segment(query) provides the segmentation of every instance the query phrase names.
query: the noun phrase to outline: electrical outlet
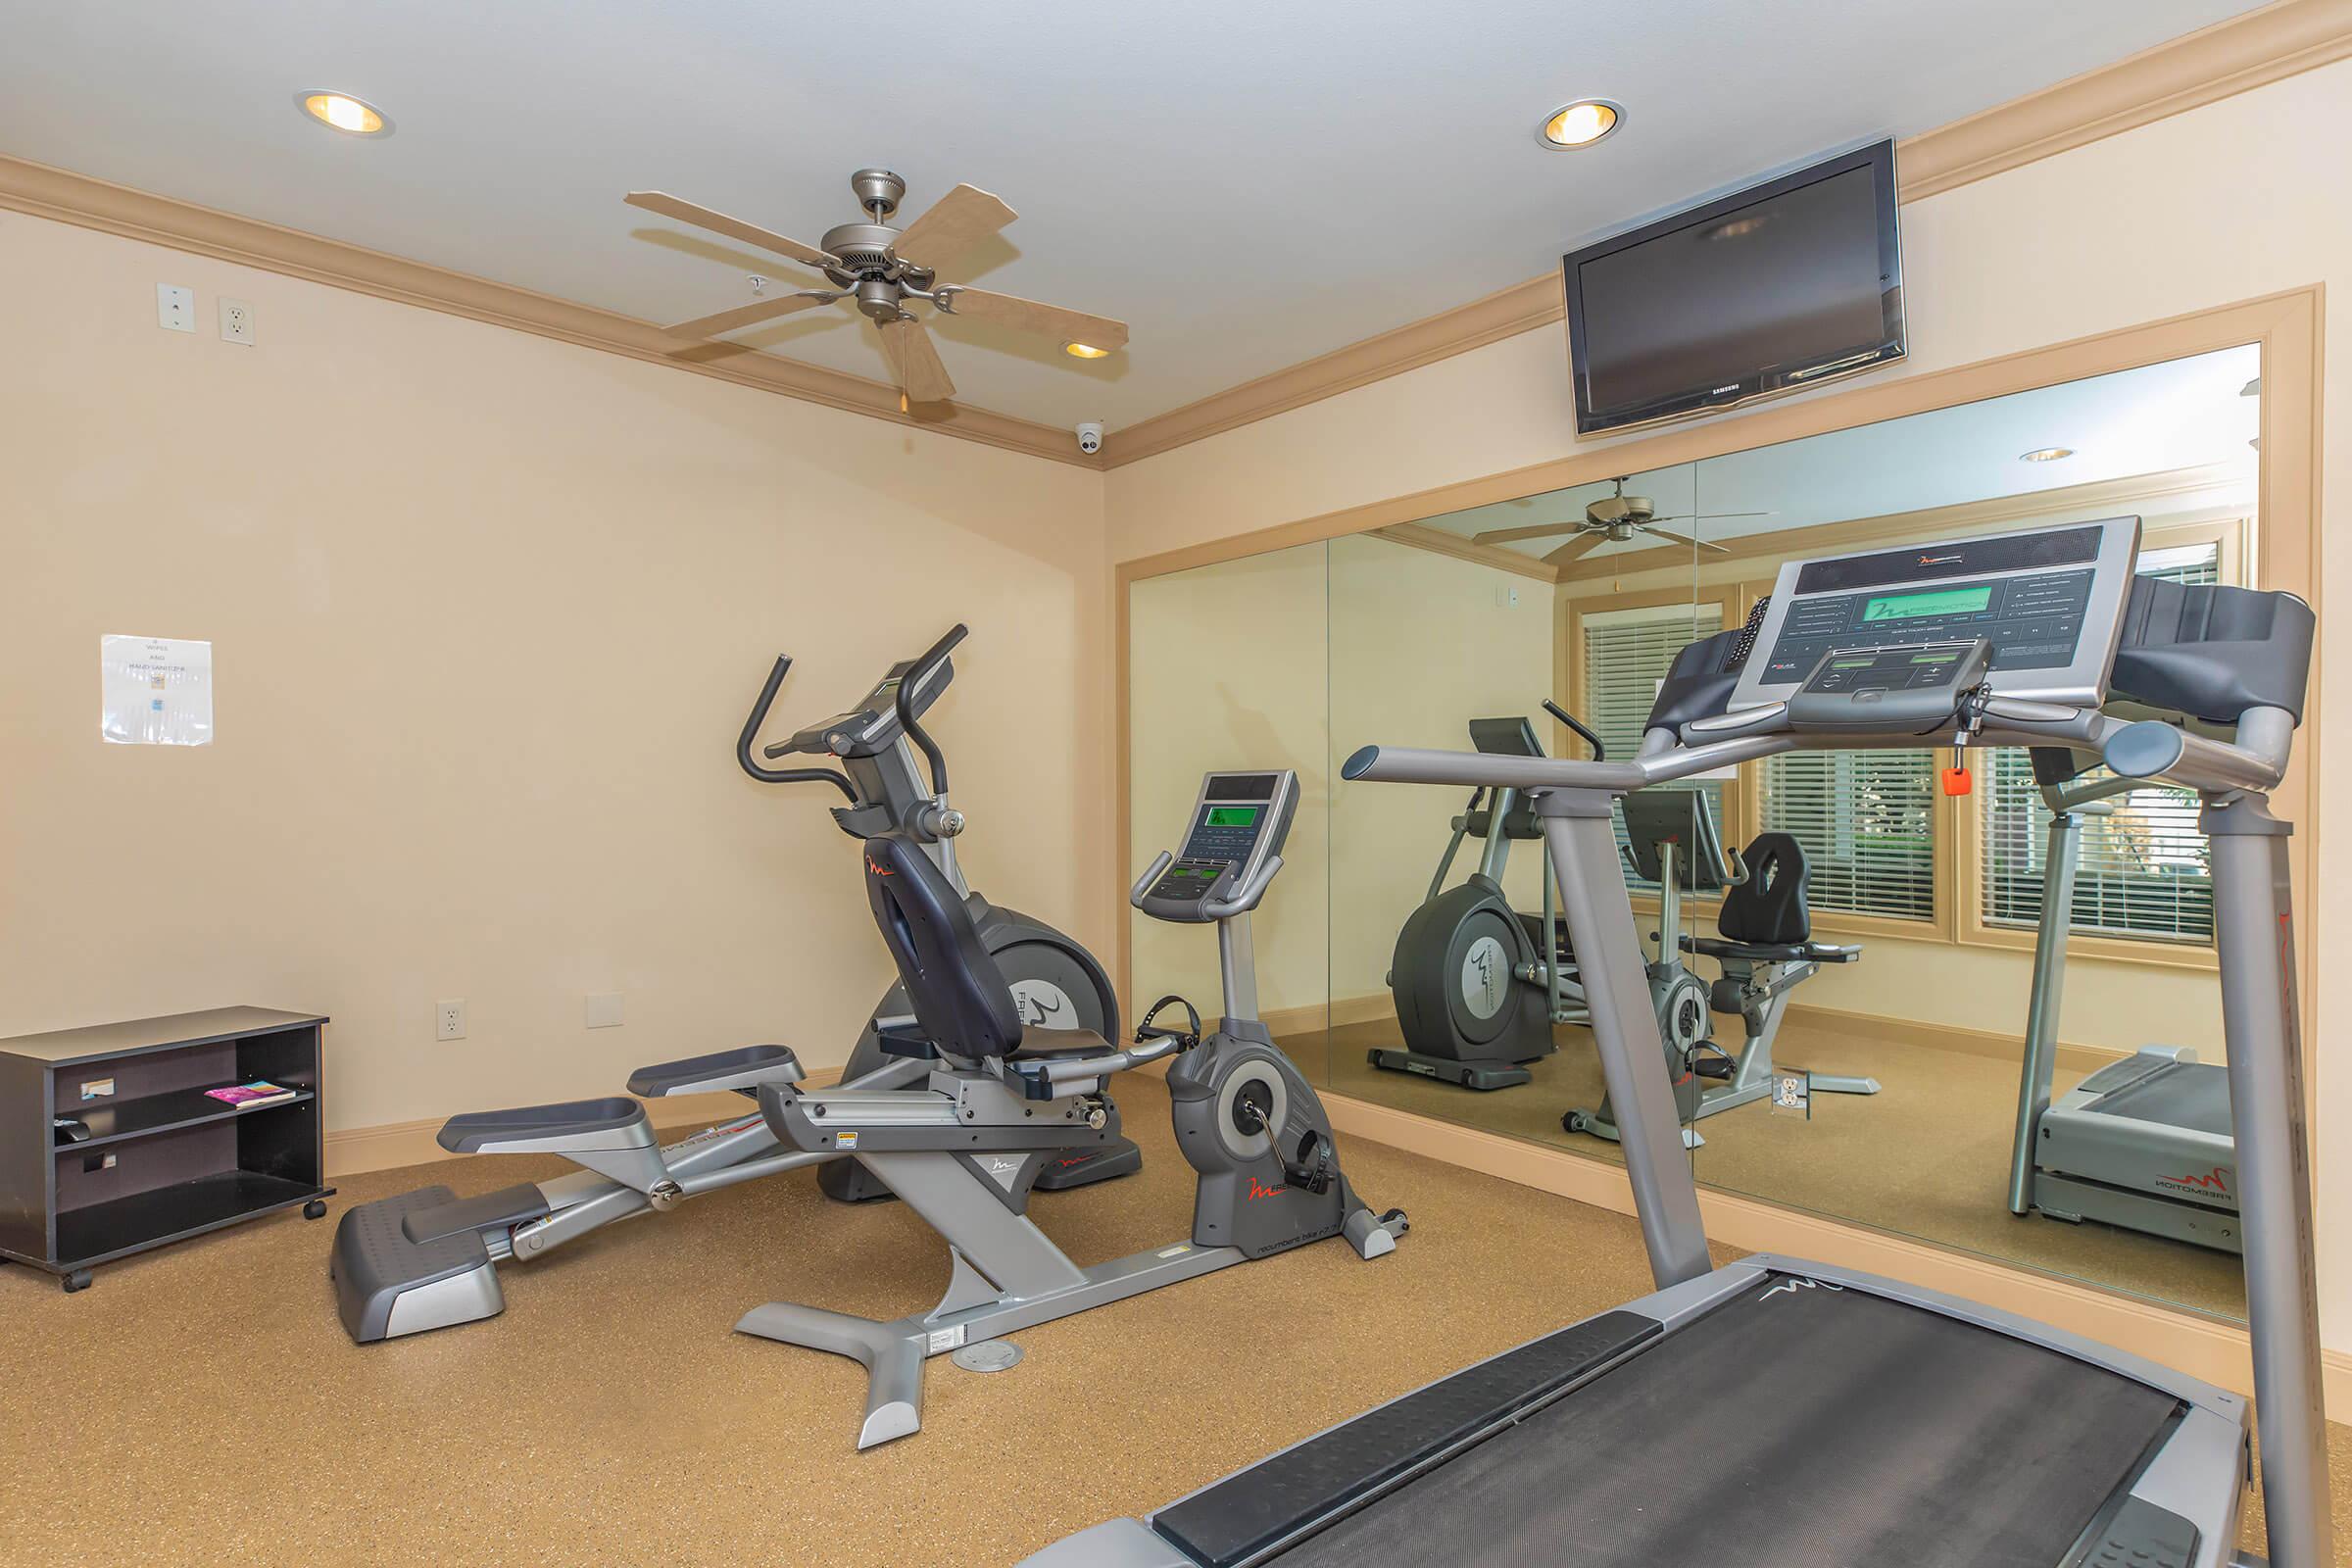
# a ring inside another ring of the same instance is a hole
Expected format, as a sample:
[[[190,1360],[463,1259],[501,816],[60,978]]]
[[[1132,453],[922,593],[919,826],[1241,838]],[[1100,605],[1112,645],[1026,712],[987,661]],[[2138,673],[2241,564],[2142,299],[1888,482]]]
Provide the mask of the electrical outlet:
[[[623,1000],[620,993],[588,995],[584,999],[585,1027],[591,1029],[620,1026],[623,1022]]]
[[[466,1032],[466,1003],[462,1000],[445,1000],[436,1004],[436,1034],[438,1040],[447,1041],[465,1039]]]
[[[250,346],[256,343],[253,308],[245,302],[222,297],[218,302],[219,325],[220,336],[222,341]]]
[[[157,289],[158,325],[165,329],[188,333],[196,332],[193,290],[182,286],[158,283]]]

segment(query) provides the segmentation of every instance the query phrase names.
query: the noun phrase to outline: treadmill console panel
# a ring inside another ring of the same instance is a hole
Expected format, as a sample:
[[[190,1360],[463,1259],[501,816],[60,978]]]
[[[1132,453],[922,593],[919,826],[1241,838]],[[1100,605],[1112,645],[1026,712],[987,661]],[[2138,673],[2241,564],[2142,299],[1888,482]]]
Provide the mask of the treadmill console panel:
[[[1830,653],[1822,658],[1788,704],[1788,726],[1794,731],[1849,729],[1878,731],[1938,728],[1952,717],[1963,695],[1985,681],[1993,647],[1987,638],[1969,641],[1897,644]]]
[[[1171,921],[1198,922],[1210,918],[1202,907],[1209,900],[1227,897],[1281,850],[1296,811],[1297,773],[1284,770],[1273,772],[1211,772],[1204,777],[1185,838],[1171,862],[1134,904],[1147,914]]]
[[[1809,683],[1827,657],[1984,642],[1989,654],[1988,683],[2000,695],[2093,707],[2103,696],[2120,636],[2140,529],[2135,516],[2093,522],[1785,564],[1729,706],[1733,710],[1789,699]]]

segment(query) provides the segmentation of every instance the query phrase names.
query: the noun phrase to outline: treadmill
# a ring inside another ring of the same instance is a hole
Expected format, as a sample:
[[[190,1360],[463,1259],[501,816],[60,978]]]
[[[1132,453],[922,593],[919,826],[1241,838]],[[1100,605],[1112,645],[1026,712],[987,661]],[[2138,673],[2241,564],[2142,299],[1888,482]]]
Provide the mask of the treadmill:
[[[2210,841],[2271,1568],[2319,1568],[2332,1561],[2286,856],[2288,825],[2268,811],[2301,714],[2314,629],[2310,608],[2290,595],[2133,580],[2139,520],[2123,518],[1789,563],[1748,625],[1686,648],[1660,690],[1640,754],[1629,761],[1547,760],[1366,746],[1344,764],[1348,779],[1515,788],[1539,816],[1584,979],[1656,1291],[1393,1400],[1141,1519],[1100,1524],[1030,1558],[1031,1568],[1393,1568],[1437,1562],[1622,1568],[1715,1564],[2252,1568],[2234,1549],[2250,1472],[2248,1401],[2226,1390],[2021,1316],[1858,1271],[1767,1254],[1712,1268],[1612,830],[1613,804],[1627,792],[1797,749],[2047,748],[2094,755],[2123,777],[2172,780],[2200,792]],[[2101,711],[2121,653],[2164,676],[2138,697],[2229,727],[2229,734]]]
[[[2064,750],[2037,749],[2032,756],[2036,781],[2051,810],[2008,1194],[2009,1209],[2022,1217],[2035,1211],[2068,1221],[2095,1220],[2222,1250],[2239,1251],[2241,1221],[2228,1070],[2222,1063],[2202,1061],[2192,1048],[2151,1044],[2091,1073],[2052,1103],[2065,953],[2084,816],[2108,811],[2107,800],[2146,785],[2145,779],[2083,776],[2098,760]],[[2132,699],[2148,676],[2133,649],[2120,652],[2110,685],[2110,703]]]

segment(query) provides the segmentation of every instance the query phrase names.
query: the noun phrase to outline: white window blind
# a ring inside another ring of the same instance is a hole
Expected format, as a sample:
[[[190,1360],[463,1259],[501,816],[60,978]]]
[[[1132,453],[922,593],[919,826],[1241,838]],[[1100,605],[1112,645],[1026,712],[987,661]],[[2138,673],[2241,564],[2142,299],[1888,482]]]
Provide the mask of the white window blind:
[[[1805,850],[1810,908],[1925,921],[1934,919],[1934,807],[1936,765],[1933,752],[1821,752],[1783,753],[1764,761],[1761,821],[1766,830],[1789,833]]]
[[[1597,612],[1583,616],[1579,655],[1583,688],[1582,718],[1602,738],[1612,759],[1636,756],[1659,687],[1679,651],[1689,644],[1724,629],[1724,605],[1719,602]],[[1721,782],[1700,780],[1691,785],[1706,792],[1719,831],[1725,832]],[[1626,873],[1630,886],[1654,889],[1657,883],[1635,874],[1629,862]],[[1620,810],[1614,818],[1614,832],[1621,848],[1628,842]]]
[[[2197,830],[2198,803],[2194,791],[2151,786],[2107,799],[2107,814],[2083,814],[2071,926],[2077,931],[2132,939],[2204,945],[2213,941],[2213,911],[2207,842]],[[2034,781],[2029,755],[2020,749],[1992,753],[1983,793],[1984,918],[1987,925],[2032,928],[2038,923],[2049,813]],[[2187,584],[2219,581],[2220,546],[2209,542],[2142,552],[2135,566],[2138,572]],[[2110,777],[2102,767],[2086,777]]]

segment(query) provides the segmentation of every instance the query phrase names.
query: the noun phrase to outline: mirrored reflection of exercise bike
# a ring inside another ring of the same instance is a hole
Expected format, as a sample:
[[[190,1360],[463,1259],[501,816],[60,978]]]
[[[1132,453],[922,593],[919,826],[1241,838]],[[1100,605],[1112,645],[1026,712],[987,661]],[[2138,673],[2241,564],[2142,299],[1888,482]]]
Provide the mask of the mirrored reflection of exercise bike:
[[[1688,1148],[1703,1146],[1694,1121],[1767,1098],[1774,1090],[1773,1043],[1793,990],[1827,964],[1858,961],[1861,948],[1813,942],[1807,901],[1808,869],[1802,846],[1787,832],[1759,833],[1743,855],[1720,844],[1706,795],[1701,790],[1652,790],[1630,793],[1620,800],[1628,838],[1623,852],[1635,872],[1661,889],[1656,956],[1648,966],[1651,994]],[[1690,937],[1681,931],[1681,900],[1687,893],[1722,897],[1717,938]],[[1614,1110],[1605,1095],[1599,1109],[1573,1108],[1561,1118],[1565,1130],[1617,1140]],[[1881,1091],[1876,1078],[1805,1074],[1804,1091],[1870,1095]],[[1740,1017],[1744,1041],[1736,1055],[1714,1041],[1712,1013]],[[1683,963],[1684,952],[1714,958],[1722,971],[1712,985]]]

